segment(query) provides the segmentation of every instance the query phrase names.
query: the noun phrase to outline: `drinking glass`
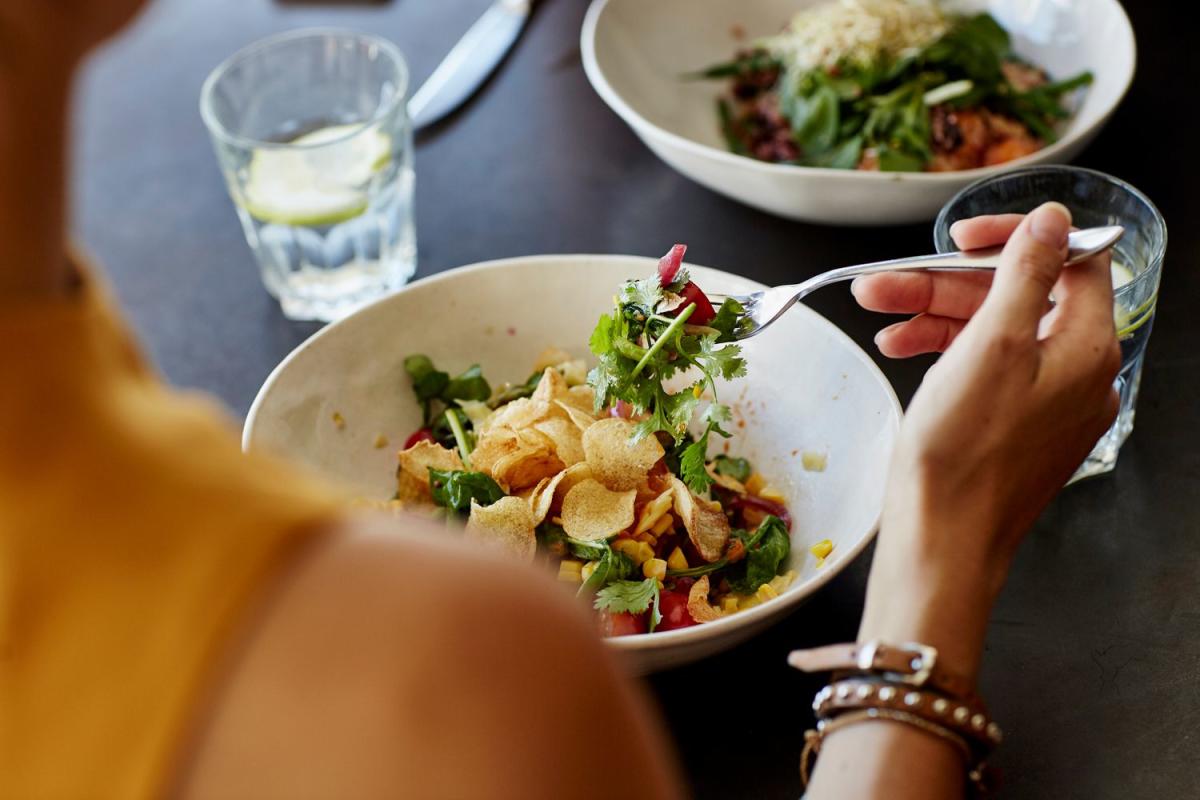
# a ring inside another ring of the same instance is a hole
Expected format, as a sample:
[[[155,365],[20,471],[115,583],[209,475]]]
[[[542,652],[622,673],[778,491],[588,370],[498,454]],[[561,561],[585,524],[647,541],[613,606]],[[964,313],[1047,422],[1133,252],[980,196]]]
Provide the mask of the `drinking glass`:
[[[1115,384],[1120,396],[1120,409],[1114,425],[1104,434],[1070,482],[1112,471],[1116,465],[1120,448],[1132,431],[1145,352],[1152,328],[1167,238],[1166,226],[1162,215],[1145,195],[1118,178],[1087,169],[1064,166],[1047,166],[1022,169],[986,178],[966,187],[943,207],[935,223],[935,245],[940,253],[956,249],[948,232],[955,221],[980,215],[1015,212],[1027,213],[1046,201],[1056,200],[1070,208],[1076,227],[1122,225],[1127,231],[1113,252],[1114,315],[1123,361]]]
[[[201,111],[249,245],[256,257],[266,289],[278,299],[288,318],[330,321],[405,284],[416,271],[416,242],[413,208],[412,134],[406,106],[408,70],[400,50],[384,39],[347,31],[320,29],[283,34],[253,44],[232,56],[209,76],[202,90]]]

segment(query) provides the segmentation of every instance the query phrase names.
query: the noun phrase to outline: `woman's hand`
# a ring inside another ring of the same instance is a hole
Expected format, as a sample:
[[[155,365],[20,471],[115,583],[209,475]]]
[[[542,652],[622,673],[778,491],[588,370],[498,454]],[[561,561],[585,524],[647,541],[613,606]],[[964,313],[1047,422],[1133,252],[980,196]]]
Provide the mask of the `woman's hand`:
[[[868,307],[920,314],[880,333],[880,347],[887,353],[901,356],[945,349],[945,354],[925,379],[908,410],[894,456],[864,624],[865,635],[921,641],[949,648],[965,673],[975,673],[988,613],[1023,535],[1113,421],[1119,401],[1112,385],[1121,361],[1114,330],[1109,259],[1103,256],[1063,270],[1070,214],[1062,205],[1049,203],[1027,216],[984,217],[958,224],[952,233],[960,247],[973,248],[1008,242],[993,284],[960,274],[881,276],[855,286],[855,295]],[[1047,299],[1053,292],[1057,304],[1050,310]]]

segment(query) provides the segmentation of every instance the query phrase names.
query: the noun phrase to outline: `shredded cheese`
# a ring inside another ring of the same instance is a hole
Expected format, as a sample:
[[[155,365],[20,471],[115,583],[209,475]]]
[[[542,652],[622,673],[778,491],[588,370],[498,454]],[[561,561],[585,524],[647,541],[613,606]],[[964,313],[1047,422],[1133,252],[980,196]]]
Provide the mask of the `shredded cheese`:
[[[829,68],[843,61],[868,64],[883,56],[896,58],[930,43],[945,33],[950,25],[935,0],[836,0],[804,10],[795,16],[782,34],[763,41],[762,45],[785,61],[790,69],[806,71],[820,67]]]

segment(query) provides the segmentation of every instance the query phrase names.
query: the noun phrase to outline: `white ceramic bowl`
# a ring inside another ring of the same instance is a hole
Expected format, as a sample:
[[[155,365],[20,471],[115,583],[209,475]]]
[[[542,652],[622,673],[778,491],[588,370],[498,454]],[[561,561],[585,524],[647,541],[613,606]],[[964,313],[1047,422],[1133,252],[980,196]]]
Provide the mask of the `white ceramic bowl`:
[[[395,492],[395,447],[374,448],[379,433],[397,444],[420,425],[420,414],[402,365],[405,355],[427,353],[441,369],[460,371],[478,362],[492,382],[525,379],[536,356],[548,346],[560,346],[580,357],[588,357],[586,342],[600,314],[610,309],[615,286],[623,279],[653,274],[655,259],[595,256],[541,256],[498,261],[450,271],[418,282],[320,331],[285,359],[269,377],[250,410],[244,430],[244,448],[268,450],[299,461],[369,497],[388,498]],[[794,520],[792,566],[800,576],[777,600],[712,623],[677,631],[613,639],[613,647],[629,653],[633,670],[648,671],[688,662],[740,642],[799,604],[844,568],[866,545],[876,529],[886,470],[902,411],[893,390],[873,361],[836,327],[808,308],[796,307],[768,333],[744,343],[751,374],[719,390],[748,423],[736,429],[730,452],[743,455],[785,492]],[[762,287],[753,282],[721,271],[692,267],[695,280],[710,292],[741,293]],[[803,472],[799,455],[806,450],[829,454],[825,472]],[[835,550],[819,569],[807,547],[822,538],[832,539]],[[335,410],[345,418],[343,430],[331,423]]]
[[[957,4],[966,10],[989,10],[1013,36],[1016,51],[1061,78],[1091,69],[1096,79],[1058,141],[1044,150],[1001,166],[950,173],[876,173],[770,164],[730,153],[721,136],[715,110],[716,99],[726,88],[723,81],[685,81],[681,75],[731,58],[739,44],[732,33],[737,27],[746,32],[747,40],[777,33],[798,10],[823,0],[593,0],[582,30],[583,63],[589,80],[602,99],[635,131],[645,144],[667,164],[698,183],[754,207],[792,219],[831,224],[868,225],[917,222],[932,219],[941,205],[970,182],[999,171],[1029,164],[1069,162],[1100,131],[1128,89],[1134,73],[1137,50],[1129,21],[1117,0],[975,0]]]

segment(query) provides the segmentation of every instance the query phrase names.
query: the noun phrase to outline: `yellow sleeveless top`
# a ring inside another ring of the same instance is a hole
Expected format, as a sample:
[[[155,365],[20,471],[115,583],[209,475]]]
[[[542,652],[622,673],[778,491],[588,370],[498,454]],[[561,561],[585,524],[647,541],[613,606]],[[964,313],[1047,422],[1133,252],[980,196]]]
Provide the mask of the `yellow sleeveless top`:
[[[0,300],[0,798],[146,797],[164,794],[175,774],[182,745],[229,638],[249,605],[287,559],[335,517],[340,498],[275,461],[240,453],[234,430],[209,400],[169,391],[151,374],[95,289],[86,287],[71,299],[19,306]]]

